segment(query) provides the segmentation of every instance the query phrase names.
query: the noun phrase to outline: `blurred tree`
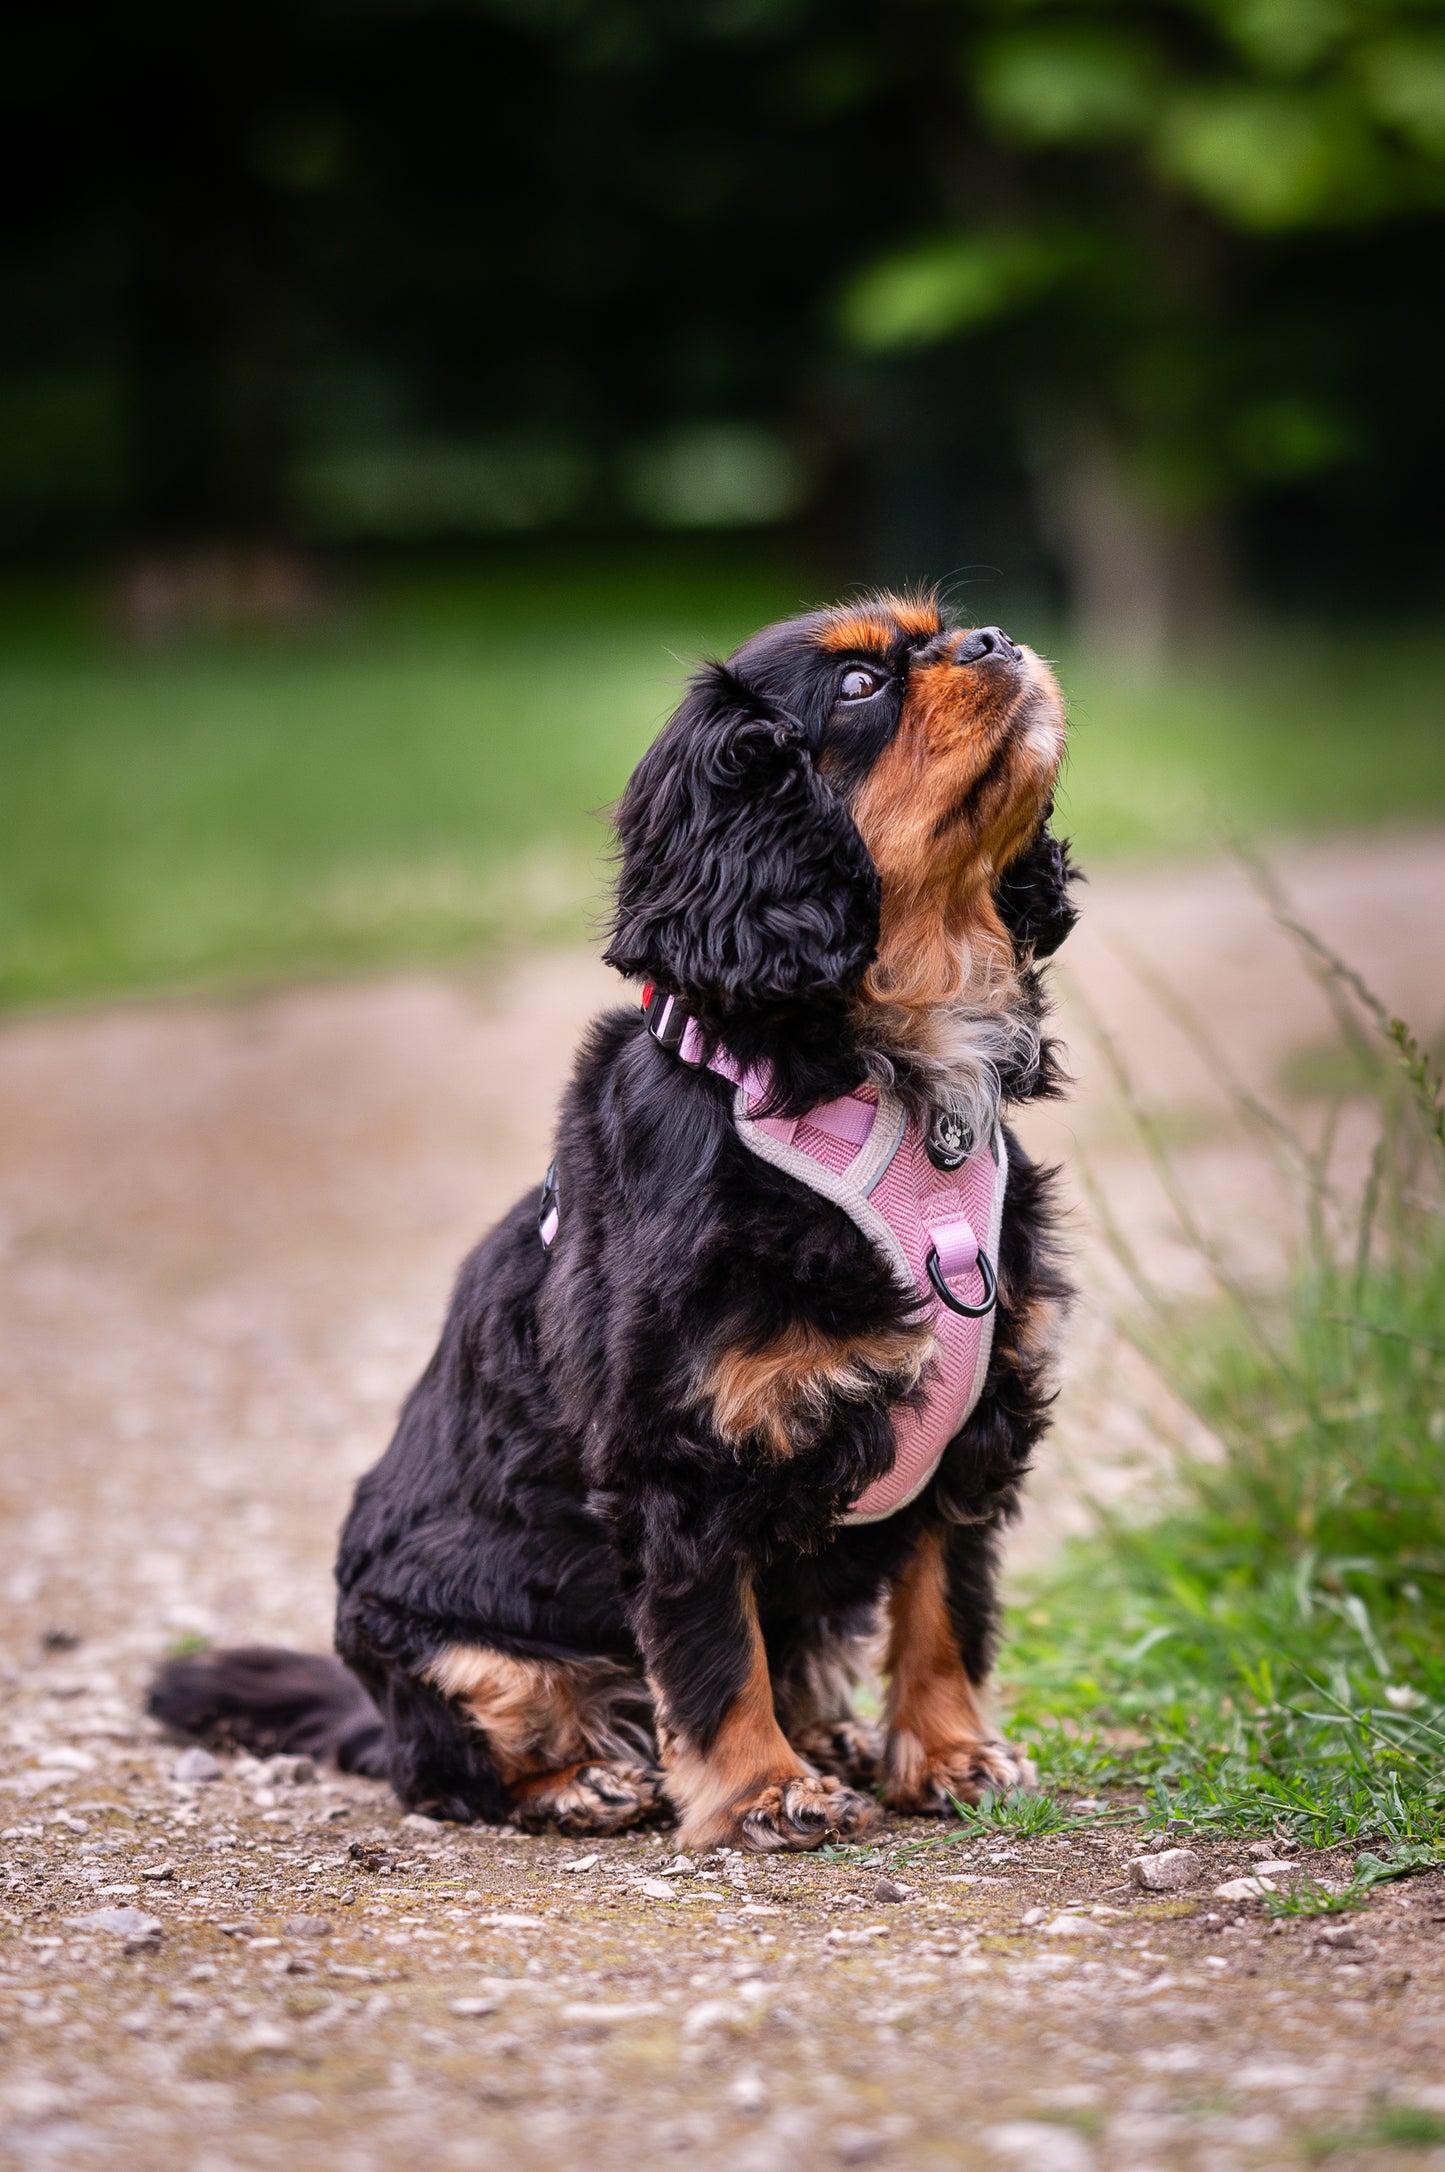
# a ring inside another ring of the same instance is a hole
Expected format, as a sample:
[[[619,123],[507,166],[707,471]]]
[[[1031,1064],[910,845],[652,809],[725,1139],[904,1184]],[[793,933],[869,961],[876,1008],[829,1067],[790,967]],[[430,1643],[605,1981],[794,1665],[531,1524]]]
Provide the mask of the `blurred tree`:
[[[1338,594],[1439,580],[1441,333],[1428,305],[1445,219],[1445,33],[1438,0],[288,0],[189,8],[174,0],[33,0],[12,18],[0,81],[6,369],[0,375],[0,542],[421,539],[545,528],[802,523],[847,573],[921,574],[985,553],[1041,576],[1052,561],[1085,628],[1149,653],[1233,611],[1241,540],[1276,599],[1329,575]]]
[[[1363,366],[1381,343],[1427,344],[1441,368],[1440,326],[1415,299],[1440,273],[1445,187],[1445,21],[1429,0],[960,0],[953,60],[958,120],[939,152],[939,212],[932,232],[867,264],[847,289],[840,317],[846,338],[874,356],[962,342],[990,345],[1026,419],[1048,527],[1067,566],[1075,615],[1088,635],[1150,654],[1230,619],[1236,607],[1227,515],[1249,496],[1300,485],[1381,453],[1391,427],[1379,374]],[[1439,476],[1439,424],[1426,401],[1411,405],[1416,457]]]

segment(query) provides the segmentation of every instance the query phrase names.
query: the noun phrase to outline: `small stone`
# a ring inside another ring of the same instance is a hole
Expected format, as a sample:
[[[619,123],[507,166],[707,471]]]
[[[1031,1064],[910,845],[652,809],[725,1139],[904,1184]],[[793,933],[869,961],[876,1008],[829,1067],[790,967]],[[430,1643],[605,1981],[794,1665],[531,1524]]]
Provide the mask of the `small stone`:
[[[903,1903],[908,1897],[911,1890],[886,1875],[880,1875],[875,1882],[872,1896],[877,1902],[891,1904]]]
[[[379,1843],[356,1840],[349,1844],[348,1858],[357,1863],[362,1870],[374,1874],[386,1874],[394,1868],[394,1861],[389,1851]]]
[[[1066,1912],[1056,1915],[1045,1927],[1044,1936],[1063,1938],[1088,1938],[1103,1935],[1102,1926],[1085,1916]]]
[[[736,2075],[728,2086],[727,2095],[730,2102],[738,2111],[750,2116],[755,2116],[766,2108],[768,2097],[767,2088],[760,2075],[749,2069]]]
[[[1338,1950],[1358,1947],[1359,1939],[1356,1931],[1351,1925],[1341,1924],[1324,1927],[1320,1933],[1321,1940],[1329,1948]]]
[[[739,2008],[730,2000],[722,1998],[701,2001],[689,2011],[682,2022],[682,2035],[688,2039],[695,2039],[714,2028],[730,2025],[740,2018]]]
[[[1228,1880],[1215,1888],[1213,1898],[1235,1902],[1258,1899],[1265,1893],[1278,1890],[1271,1879],[1257,1875]]]
[[[562,1868],[565,1872],[574,1873],[588,1872],[596,1868],[600,1860],[600,1856],[592,1855],[563,1863]]]
[[[1247,1845],[1245,1852],[1252,1860],[1261,1861],[1272,1856],[1276,1852],[1272,1843],[1255,1842]]]
[[[242,1920],[220,1923],[216,1927],[221,1934],[229,1937],[251,1939],[258,1934],[259,1926],[250,1920]]]
[[[1297,1862],[1287,1860],[1266,1859],[1258,1861],[1254,1875],[1258,1877],[1282,1877],[1288,1879],[1296,1879],[1301,1875],[1304,1866]]]
[[[1043,1921],[1047,1910],[1038,1906],[1030,1908],[1024,1912],[1020,1919],[1022,1927],[1031,1927]]]
[[[558,2018],[572,2026],[607,2028],[658,2016],[665,2010],[658,2001],[639,2001],[606,2003],[584,2000],[563,2003]]]
[[[5,2092],[7,2109],[16,2120],[26,2124],[37,2124],[60,2116],[68,2106],[66,2092],[52,2083],[37,2079],[12,2082]]]
[[[235,2039],[235,2050],[247,2056],[284,2054],[292,2049],[292,2039],[287,2031],[270,2022],[256,2021]]]
[[[328,1919],[320,1915],[306,1914],[287,1919],[283,1925],[283,1932],[287,1937],[320,1938],[330,1934],[332,1926]]]
[[[1093,2150],[1080,2134],[1065,2126],[1039,2121],[1014,2121],[984,2129],[979,2139],[997,2155],[1015,2162],[1029,2172],[1093,2172],[1095,2158]]]
[[[37,1752],[37,1763],[41,1768],[59,1771],[67,1771],[84,1774],[96,1770],[96,1759],[92,1754],[72,1746],[58,1744],[45,1747]]]
[[[272,1785],[298,1785],[315,1783],[318,1769],[313,1758],[303,1755],[277,1755],[265,1761],[265,1776]]]
[[[462,2018],[484,2017],[495,2013],[500,2009],[501,2001],[498,1997],[468,1996],[451,2000],[448,2011]]]
[[[160,1882],[171,1881],[175,1876],[175,1864],[168,1861],[157,1865],[139,1867],[139,1875],[142,1879]]]
[[[637,1881],[638,1890],[647,1898],[657,1901],[673,1902],[676,1897],[670,1885],[659,1877],[647,1877]]]
[[[443,1822],[418,1812],[409,1812],[402,1818],[401,1823],[403,1827],[430,1833],[435,1833],[443,1829]]]
[[[112,1934],[131,1940],[158,1939],[162,1931],[161,1921],[134,1907],[105,1908],[66,1918],[66,1922],[71,1928]]]
[[[1136,1886],[1148,1892],[1166,1892],[1184,1889],[1197,1882],[1204,1874],[1204,1863],[1196,1852],[1186,1848],[1174,1848],[1136,1858],[1130,1863],[1130,1874]]]
[[[203,1747],[194,1746],[185,1750],[172,1767],[172,1779],[185,1784],[208,1783],[223,1778],[224,1769],[220,1761]]]
[[[834,2151],[841,2162],[848,2164],[861,2164],[870,2162],[881,2156],[888,2147],[889,2137],[876,2129],[859,2125],[846,2125],[835,2130],[832,2138]]]

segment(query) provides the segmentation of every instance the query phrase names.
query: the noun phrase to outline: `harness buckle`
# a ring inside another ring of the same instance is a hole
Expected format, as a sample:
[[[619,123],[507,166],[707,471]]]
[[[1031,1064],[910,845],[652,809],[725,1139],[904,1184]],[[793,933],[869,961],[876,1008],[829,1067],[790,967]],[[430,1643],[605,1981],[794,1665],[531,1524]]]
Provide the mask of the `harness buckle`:
[[[646,983],[642,992],[642,1008],[647,1030],[653,1039],[670,1053],[677,1054],[691,1019],[688,1008],[681,998],[669,994],[654,984]]]
[[[538,1209],[537,1227],[539,1237],[544,1249],[549,1249],[557,1235],[560,1221],[559,1197],[556,1160],[549,1165],[544,1177]]]

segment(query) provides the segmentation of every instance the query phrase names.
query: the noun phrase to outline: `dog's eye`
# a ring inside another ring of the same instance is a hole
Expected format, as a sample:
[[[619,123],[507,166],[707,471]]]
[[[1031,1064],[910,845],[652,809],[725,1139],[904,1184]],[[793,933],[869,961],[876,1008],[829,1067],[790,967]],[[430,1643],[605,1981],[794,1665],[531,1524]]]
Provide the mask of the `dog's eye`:
[[[846,701],[856,701],[869,698],[886,683],[884,674],[861,667],[853,667],[844,673],[839,688],[839,698]]]

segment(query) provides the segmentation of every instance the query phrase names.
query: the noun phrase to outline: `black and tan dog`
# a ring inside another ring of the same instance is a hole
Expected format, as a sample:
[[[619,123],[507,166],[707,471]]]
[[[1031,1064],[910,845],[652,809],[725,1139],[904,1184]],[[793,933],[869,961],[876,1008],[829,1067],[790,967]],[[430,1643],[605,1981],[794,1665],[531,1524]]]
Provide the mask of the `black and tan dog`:
[[[443,1817],[602,1833],[675,1810],[684,1844],[800,1849],[863,1829],[882,1799],[903,1812],[935,1811],[1021,1777],[1021,1760],[993,1735],[981,1701],[995,1634],[995,1546],[1047,1417],[1049,1352],[1065,1290],[1052,1252],[1049,1179],[997,1125],[1000,1105],[1052,1092],[1058,1080],[1037,969],[1072,926],[1068,854],[1046,827],[1065,735],[1061,697],[1046,667],[996,629],[951,628],[932,602],[882,597],[772,626],[695,680],[629,783],[619,813],[621,868],[608,962],[660,992],[599,1019],[586,1038],[559,1119],[554,1176],[524,1197],[465,1263],[437,1353],[407,1401],[389,1451],[361,1483],[340,1544],[337,1661],[254,1647],[171,1664],[154,1687],[151,1710],[180,1731],[267,1749],[314,1750],[389,1781],[405,1803]],[[992,1336],[969,1414],[917,1495],[868,1522],[844,1518],[894,1464],[896,1419],[930,1394],[933,1310],[843,1207],[742,1143],[734,1079],[750,1079],[771,1117],[797,1117],[848,1095],[901,1108],[931,1135],[1007,1143]],[[849,1708],[858,1655],[886,1620],[885,1723],[875,1743]],[[676,1022],[687,1019],[695,1060],[680,1060]],[[659,996],[674,997],[672,1030],[658,1032]]]

